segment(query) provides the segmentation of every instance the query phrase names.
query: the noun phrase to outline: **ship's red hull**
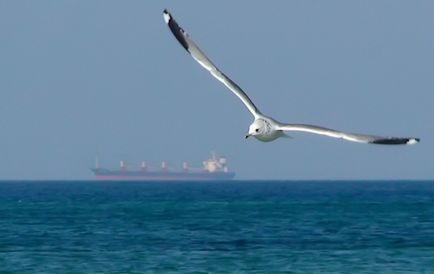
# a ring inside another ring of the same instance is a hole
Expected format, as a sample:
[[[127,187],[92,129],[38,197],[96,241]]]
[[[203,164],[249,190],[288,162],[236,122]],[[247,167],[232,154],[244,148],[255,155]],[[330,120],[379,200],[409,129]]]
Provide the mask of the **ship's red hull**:
[[[220,180],[230,180],[234,178],[235,174],[234,172],[209,172],[205,171],[193,172],[188,171],[184,172],[174,172],[166,171],[162,172],[148,171],[138,171],[116,170],[111,170],[99,168],[97,169],[92,169],[95,175],[96,180],[106,181],[110,180],[123,181],[197,181]]]

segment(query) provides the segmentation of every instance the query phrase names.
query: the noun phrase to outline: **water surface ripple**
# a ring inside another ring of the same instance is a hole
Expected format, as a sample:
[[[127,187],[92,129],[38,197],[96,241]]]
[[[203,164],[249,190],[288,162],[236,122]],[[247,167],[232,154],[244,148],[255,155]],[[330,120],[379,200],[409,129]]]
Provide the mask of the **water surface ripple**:
[[[40,182],[0,182],[0,273],[434,273],[434,182],[391,181],[385,182],[308,182],[277,182],[257,181],[197,183],[185,182],[172,183],[166,182]]]

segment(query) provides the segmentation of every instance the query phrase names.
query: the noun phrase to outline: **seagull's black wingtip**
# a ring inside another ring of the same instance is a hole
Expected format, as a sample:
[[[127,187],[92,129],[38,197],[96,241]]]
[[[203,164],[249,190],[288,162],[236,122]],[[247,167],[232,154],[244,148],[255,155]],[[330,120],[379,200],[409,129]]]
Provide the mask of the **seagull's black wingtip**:
[[[418,138],[386,138],[384,139],[378,139],[371,142],[372,144],[391,145],[412,145],[420,142],[420,139]]]
[[[188,41],[186,41],[187,34],[184,31],[177,23],[173,18],[171,14],[165,9],[163,12],[163,16],[166,23],[169,27],[171,31],[176,38],[183,47],[189,52],[189,46]]]

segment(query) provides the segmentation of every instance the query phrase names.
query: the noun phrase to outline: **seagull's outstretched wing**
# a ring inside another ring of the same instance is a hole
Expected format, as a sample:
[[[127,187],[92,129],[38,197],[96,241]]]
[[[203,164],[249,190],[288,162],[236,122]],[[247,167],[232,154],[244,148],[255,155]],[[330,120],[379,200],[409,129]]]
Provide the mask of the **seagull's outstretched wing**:
[[[167,10],[164,10],[163,14],[165,22],[169,27],[171,31],[176,38],[179,42],[190,54],[199,64],[211,73],[214,77],[220,81],[234,93],[245,105],[252,114],[256,118],[262,114],[259,111],[242,89],[235,83],[217,68],[212,62],[199,48],[190,38],[188,34],[180,27]]]
[[[322,127],[310,125],[300,124],[279,124],[277,128],[278,130],[291,131],[296,131],[307,132],[315,134],[324,135],[329,137],[338,138],[346,140],[355,142],[372,144],[393,145],[409,145],[418,143],[421,139],[417,138],[388,137],[377,136],[358,134],[347,133],[334,130]]]

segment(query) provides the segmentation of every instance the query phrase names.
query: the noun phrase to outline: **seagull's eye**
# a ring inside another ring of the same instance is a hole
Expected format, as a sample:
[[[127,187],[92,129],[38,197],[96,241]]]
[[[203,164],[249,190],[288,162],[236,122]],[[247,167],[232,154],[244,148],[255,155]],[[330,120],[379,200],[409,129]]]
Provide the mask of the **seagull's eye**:
[[[254,131],[259,132],[259,129],[258,128]]]

